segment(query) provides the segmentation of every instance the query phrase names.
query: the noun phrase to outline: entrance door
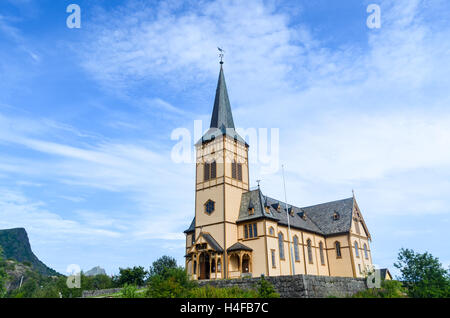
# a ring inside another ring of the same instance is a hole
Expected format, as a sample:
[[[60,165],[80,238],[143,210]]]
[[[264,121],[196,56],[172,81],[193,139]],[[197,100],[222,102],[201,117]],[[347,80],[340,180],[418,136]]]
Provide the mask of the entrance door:
[[[202,253],[200,256],[199,260],[200,262],[200,274],[199,279],[210,279],[210,259],[209,254],[205,253]]]

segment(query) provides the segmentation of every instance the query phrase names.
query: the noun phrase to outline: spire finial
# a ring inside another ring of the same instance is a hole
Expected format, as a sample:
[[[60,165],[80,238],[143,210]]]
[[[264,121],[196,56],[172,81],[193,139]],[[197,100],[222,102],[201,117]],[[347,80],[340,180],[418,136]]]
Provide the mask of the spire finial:
[[[261,180],[257,179],[259,180],[256,180],[258,188],[259,190],[260,188],[260,184]]]
[[[353,188],[352,190],[352,195],[354,199],[355,197],[355,192]]]
[[[219,47],[217,47],[220,53],[219,52],[220,61],[221,66],[223,63],[223,59],[225,51],[221,48]]]

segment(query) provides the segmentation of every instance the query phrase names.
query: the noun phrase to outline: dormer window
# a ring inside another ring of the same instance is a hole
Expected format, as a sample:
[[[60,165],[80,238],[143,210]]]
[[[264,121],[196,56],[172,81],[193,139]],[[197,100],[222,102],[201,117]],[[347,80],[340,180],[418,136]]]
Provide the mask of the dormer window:
[[[249,206],[248,211],[249,215],[253,215],[254,213],[254,208],[250,208]]]
[[[294,210],[291,206],[288,210],[289,214],[292,216],[294,216]]]
[[[333,220],[335,220],[335,221],[340,219],[340,215],[336,210],[333,214]]]
[[[266,205],[265,208],[265,212],[268,214],[270,214],[270,207]]]

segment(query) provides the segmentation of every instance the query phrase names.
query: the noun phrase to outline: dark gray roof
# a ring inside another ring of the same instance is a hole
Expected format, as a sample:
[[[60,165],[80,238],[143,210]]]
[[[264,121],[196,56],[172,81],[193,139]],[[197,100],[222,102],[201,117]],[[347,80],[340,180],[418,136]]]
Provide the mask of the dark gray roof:
[[[214,105],[211,119],[210,128],[196,144],[201,143],[209,141],[222,135],[227,135],[234,139],[246,144],[244,139],[236,132],[235,128],[229,99],[222,65],[221,65],[214,103]]]
[[[346,232],[350,231],[351,222],[353,207],[353,198],[340,200],[302,208],[288,205],[288,211],[293,213],[288,213],[291,227],[316,233],[323,235],[329,235]],[[240,211],[239,215],[238,222],[248,221],[261,218],[266,218],[274,220],[283,225],[287,226],[287,222],[286,206],[284,202],[268,197],[263,195],[261,191],[257,189],[242,194]],[[250,200],[254,206],[254,214],[250,215],[248,209]],[[333,219],[334,212],[338,212],[340,216],[338,220]],[[265,206],[269,206],[269,213],[265,212]],[[276,206],[280,205],[280,211],[277,211]],[[306,212],[306,218],[301,217]]]
[[[211,235],[206,233],[202,233],[201,235],[203,236],[208,243],[214,250],[218,252],[223,253],[223,249],[219,244]]]
[[[230,128],[235,128],[231,110],[231,108],[227,90],[223,69],[221,64],[218,82],[216,92],[213,111],[210,126],[212,128],[223,128],[221,127]]]
[[[354,203],[353,201],[353,197],[349,198],[316,205],[302,208],[306,213],[307,217],[308,217],[319,226],[322,231],[327,235],[336,234],[350,231],[352,218],[353,207]],[[339,214],[339,218],[335,220],[334,215],[335,211]]]
[[[227,249],[227,252],[243,250],[248,251],[253,251],[253,249],[239,242],[237,242]]]
[[[195,231],[195,217],[194,217],[188,229],[184,231],[185,234],[190,233]]]

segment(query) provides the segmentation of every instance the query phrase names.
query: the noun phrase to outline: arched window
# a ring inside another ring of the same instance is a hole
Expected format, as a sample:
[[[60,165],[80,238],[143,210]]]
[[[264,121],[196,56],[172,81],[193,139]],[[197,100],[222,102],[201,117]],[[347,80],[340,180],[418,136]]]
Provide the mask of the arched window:
[[[269,229],[269,234],[273,236],[274,236],[274,229],[275,228],[271,227]]]
[[[194,261],[193,266],[193,273],[195,276],[197,269],[197,261]]]
[[[211,170],[210,177],[211,179],[215,179],[216,177],[216,161],[213,161],[211,164]]]
[[[312,246],[311,240],[309,238],[307,241],[308,256],[308,260],[310,264],[313,264]]]
[[[284,260],[285,259],[284,248],[284,237],[282,233],[280,232],[278,235],[279,252],[280,258],[280,259]]]
[[[237,165],[237,179],[240,181],[242,181],[242,165],[243,164],[239,163]]]
[[[370,258],[368,256],[367,244],[366,246],[365,242],[363,246],[364,250],[365,259],[366,259]]]
[[[319,249],[320,255],[321,265],[325,265],[324,253],[323,248],[323,244],[321,241],[319,244]]]
[[[235,160],[233,160],[232,163],[232,178],[235,179],[237,178],[237,164]]]
[[[357,234],[360,234],[360,229],[358,220],[355,220],[355,227]]]
[[[211,272],[214,273],[216,272],[216,268],[215,261],[216,260],[212,259],[211,264]]]
[[[359,253],[358,244],[355,240],[354,244],[355,252],[355,256],[358,257],[359,257]]]
[[[210,178],[210,163],[206,162],[204,164],[204,181],[208,181]]]
[[[336,241],[335,244],[336,256],[337,258],[341,258],[342,257],[341,254],[340,242]]]
[[[298,237],[296,236],[294,236],[293,241],[294,247],[294,251],[295,261],[299,262],[300,260],[299,254],[298,241]]]
[[[221,259],[218,259],[217,262],[217,272],[221,272]]]

